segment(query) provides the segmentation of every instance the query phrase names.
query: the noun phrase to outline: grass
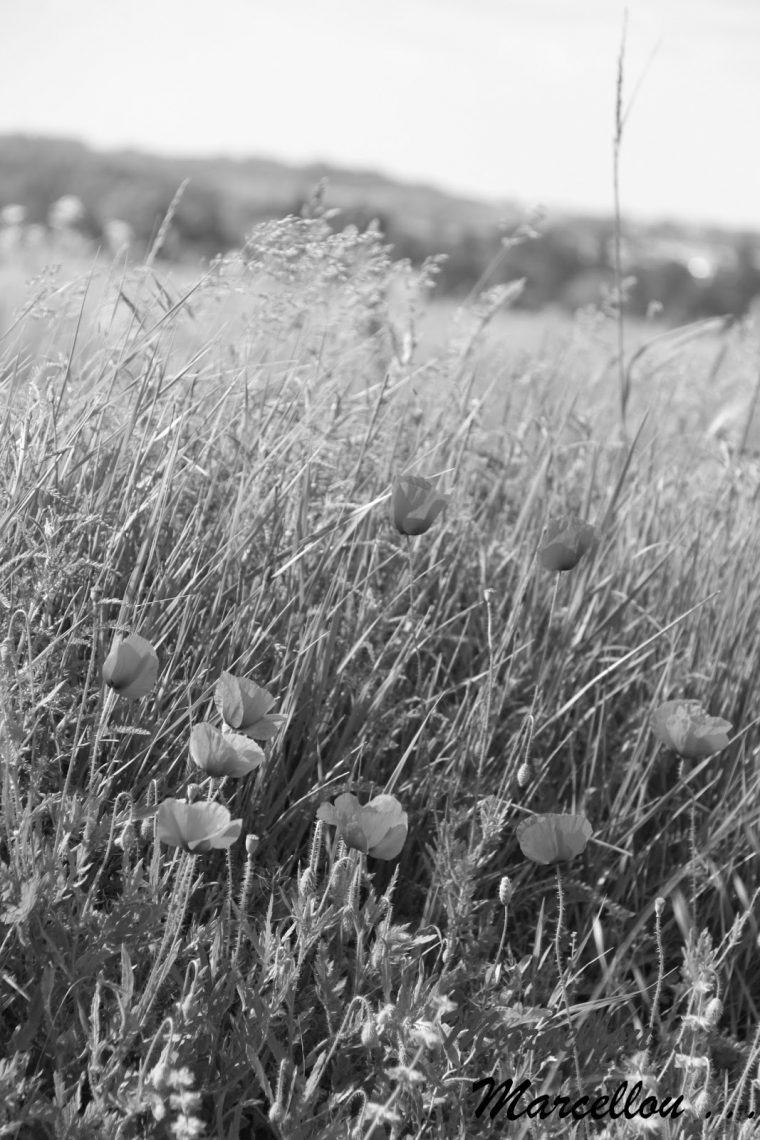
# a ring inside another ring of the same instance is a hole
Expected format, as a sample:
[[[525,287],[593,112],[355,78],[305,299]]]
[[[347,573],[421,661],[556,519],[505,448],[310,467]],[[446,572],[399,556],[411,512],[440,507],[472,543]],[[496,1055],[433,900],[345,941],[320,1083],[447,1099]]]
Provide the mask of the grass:
[[[575,1135],[752,1136],[760,1044],[757,636],[758,462],[738,447],[753,389],[758,334],[748,321],[727,329],[713,325],[629,342],[631,444],[618,439],[614,316],[590,311],[540,352],[506,353],[493,338],[501,298],[483,295],[420,352],[417,277],[392,265],[377,235],[330,234],[319,217],[261,225],[242,256],[221,260],[184,292],[154,266],[98,263],[68,282],[44,272],[5,322],[0,372],[3,399],[0,710],[0,1135],[12,1137],[260,1137],[298,1139]],[[257,772],[243,779],[205,778],[187,752],[192,726],[217,719],[212,693],[222,671],[250,678],[273,694],[285,720]],[[660,1096],[685,1097],[678,1121],[526,1119],[477,1113],[482,1078],[531,1080],[531,1096],[578,1093],[565,994],[584,1088],[590,1092],[640,1078]],[[392,792],[410,816],[402,854],[390,863],[350,850],[316,809],[346,790],[365,798]],[[216,800],[242,822],[241,838],[227,849],[192,855],[160,841],[155,808],[169,797]],[[734,725],[728,749],[684,765],[651,734],[653,709],[674,697],[696,699]],[[593,839],[558,877],[522,856],[514,826],[539,812],[585,812]],[[406,542],[389,523],[391,480],[404,471],[427,476],[453,499],[428,532]],[[101,677],[114,638],[133,631],[159,652],[158,685],[136,702],[117,697]],[[535,559],[547,519],[569,511],[596,523],[600,545],[573,570],[553,577]],[[737,404],[736,423],[714,427],[726,401]]]

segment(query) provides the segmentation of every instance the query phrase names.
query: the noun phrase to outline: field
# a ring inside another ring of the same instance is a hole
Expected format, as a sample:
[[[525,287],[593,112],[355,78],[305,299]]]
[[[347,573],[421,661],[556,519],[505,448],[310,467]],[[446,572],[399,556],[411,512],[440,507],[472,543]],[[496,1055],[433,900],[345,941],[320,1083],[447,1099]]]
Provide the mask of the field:
[[[262,224],[245,250],[196,273],[90,257],[66,245],[6,256],[0,267],[0,380],[2,427],[0,590],[0,1136],[31,1138],[241,1137],[293,1140],[582,1136],[747,1137],[757,1134],[760,1045],[758,754],[758,439],[753,412],[760,338],[753,319],[673,330],[654,323],[625,324],[625,363],[632,387],[624,431],[620,421],[616,320],[600,308],[568,319],[511,311],[510,297],[488,292],[459,307],[429,298],[424,277],[393,264],[374,234],[331,234],[318,217]],[[517,825],[562,814],[555,836],[587,817],[592,836],[544,863],[527,854]],[[418,534],[403,534],[399,476],[425,476],[449,500]],[[563,571],[546,568],[554,520],[567,515],[593,523],[594,538]],[[657,1114],[582,1116],[576,1104],[639,1082]],[[487,1079],[531,1082],[515,1120],[488,1095]],[[664,702],[685,700],[730,723],[703,721],[691,706],[655,717]]]

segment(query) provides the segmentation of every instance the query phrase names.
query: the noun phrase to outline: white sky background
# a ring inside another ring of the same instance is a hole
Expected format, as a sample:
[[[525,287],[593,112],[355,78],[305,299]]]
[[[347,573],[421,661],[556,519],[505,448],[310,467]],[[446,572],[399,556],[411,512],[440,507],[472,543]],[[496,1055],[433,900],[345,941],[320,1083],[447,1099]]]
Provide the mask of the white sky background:
[[[0,19],[0,130],[76,137],[100,148],[135,147],[156,153],[258,155],[300,162],[320,159],[347,167],[368,168],[475,196],[609,214],[612,204],[612,142],[616,68],[622,27],[622,0],[8,0]],[[629,96],[649,63],[623,137],[620,196],[624,215],[722,223],[760,229],[760,0],[629,0],[625,87]]]

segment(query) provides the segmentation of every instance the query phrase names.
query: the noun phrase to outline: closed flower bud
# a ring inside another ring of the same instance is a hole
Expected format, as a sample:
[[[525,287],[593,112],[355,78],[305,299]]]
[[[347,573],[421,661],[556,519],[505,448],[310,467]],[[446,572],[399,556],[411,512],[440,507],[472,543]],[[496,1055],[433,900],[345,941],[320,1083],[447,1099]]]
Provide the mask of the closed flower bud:
[[[410,536],[418,536],[425,533],[450,501],[451,495],[438,493],[430,481],[418,476],[402,476],[394,479],[391,497],[391,510],[392,520],[399,533]]]
[[[524,763],[519,767],[517,774],[517,782],[520,787],[525,787],[529,781],[531,776],[531,771],[528,764]]]
[[[363,1026],[361,1032],[361,1042],[364,1047],[368,1049],[379,1047],[380,1041],[373,1019],[371,1017]]]
[[[711,1027],[715,1026],[722,1015],[723,1009],[723,1003],[719,998],[715,997],[708,1002],[705,1008],[705,1019]]]
[[[142,697],[152,690],[156,683],[158,670],[158,657],[151,643],[139,635],[132,633],[125,639],[112,647],[104,663],[102,672],[103,680],[119,695],[131,700]]]
[[[568,571],[576,566],[585,553],[591,550],[596,543],[596,532],[594,526],[573,516],[563,515],[552,520],[548,523],[545,536],[539,548],[539,559],[544,569],[557,572]]]
[[[703,1117],[711,1105],[711,1099],[706,1087],[694,1098],[693,1105],[694,1114],[698,1117]]]
[[[662,914],[666,904],[666,900],[662,896],[658,896],[655,900],[655,912],[659,918]]]
[[[394,1025],[397,1020],[395,1006],[391,1003],[386,1003],[379,1012],[376,1019],[376,1027],[379,1035],[383,1035]]]
[[[127,857],[134,850],[136,842],[135,828],[130,819],[125,825],[119,838],[115,840],[115,844],[122,849]]]
[[[507,907],[514,893],[514,886],[511,880],[507,875],[501,878],[499,886],[499,899],[502,906]]]

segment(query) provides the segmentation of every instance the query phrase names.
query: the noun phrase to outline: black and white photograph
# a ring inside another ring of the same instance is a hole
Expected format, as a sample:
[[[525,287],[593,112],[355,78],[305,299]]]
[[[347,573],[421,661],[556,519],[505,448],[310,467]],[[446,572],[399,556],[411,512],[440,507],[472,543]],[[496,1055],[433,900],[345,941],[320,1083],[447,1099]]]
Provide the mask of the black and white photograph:
[[[24,1140],[749,1140],[760,1135],[760,62],[760,4],[741,0],[10,0],[0,15],[0,1137]]]

